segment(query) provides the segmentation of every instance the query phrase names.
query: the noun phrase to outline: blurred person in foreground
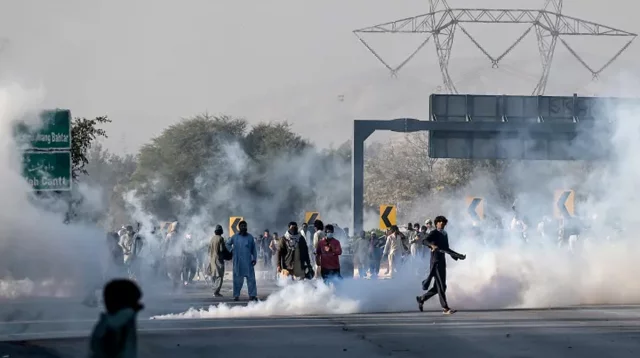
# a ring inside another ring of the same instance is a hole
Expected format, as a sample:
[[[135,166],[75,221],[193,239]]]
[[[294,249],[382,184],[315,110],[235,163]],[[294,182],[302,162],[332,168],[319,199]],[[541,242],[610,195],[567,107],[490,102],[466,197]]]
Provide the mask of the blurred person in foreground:
[[[284,276],[301,280],[313,278],[314,274],[310,260],[309,249],[306,242],[303,237],[299,234],[298,227],[296,222],[290,222],[288,229],[285,233],[284,237],[279,242],[277,255],[278,259],[277,264],[277,271]]]
[[[234,301],[238,301],[242,287],[246,278],[249,297],[250,301],[257,301],[257,288],[255,274],[255,266],[257,262],[257,253],[255,241],[252,235],[247,232],[247,223],[243,220],[238,224],[239,232],[227,240],[226,244],[228,249],[232,252],[233,272],[233,291]]]
[[[90,337],[90,358],[137,358],[137,333],[136,320],[137,314],[144,307],[140,301],[142,293],[138,286],[132,281],[127,279],[117,279],[109,282],[104,286],[103,297],[106,313],[101,313],[99,320],[94,327]]]
[[[424,303],[434,295],[438,294],[444,314],[451,314],[456,312],[449,307],[446,297],[446,259],[445,254],[449,254],[454,260],[463,260],[467,257],[450,249],[449,244],[448,235],[444,229],[449,221],[443,216],[439,216],[434,219],[436,230],[431,231],[426,237],[423,243],[431,249],[431,261],[429,273],[427,277],[422,283],[423,290],[427,291],[421,296],[417,296],[418,308],[422,313]],[[432,280],[435,280],[433,288],[429,289],[429,286]]]
[[[316,261],[320,267],[320,274],[324,281],[326,282],[336,278],[338,279],[342,279],[340,272],[340,256],[342,252],[340,241],[334,238],[334,226],[329,224],[325,228],[325,235],[327,236],[319,241],[316,251]]]

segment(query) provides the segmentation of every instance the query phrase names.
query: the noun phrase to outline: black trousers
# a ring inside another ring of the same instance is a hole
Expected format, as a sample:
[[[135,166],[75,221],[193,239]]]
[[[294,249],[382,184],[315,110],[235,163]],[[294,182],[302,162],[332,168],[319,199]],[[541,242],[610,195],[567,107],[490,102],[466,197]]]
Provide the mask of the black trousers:
[[[424,302],[437,294],[438,294],[441,305],[443,309],[449,309],[446,297],[446,264],[443,262],[435,262],[430,265],[430,269],[429,274],[426,279],[422,282],[423,290],[428,290],[421,297],[421,301]],[[432,280],[435,281],[433,286],[430,290],[428,288]]]
[[[333,278],[342,279],[340,272],[340,269],[322,269],[322,267],[320,271],[322,279],[325,281],[333,279]]]

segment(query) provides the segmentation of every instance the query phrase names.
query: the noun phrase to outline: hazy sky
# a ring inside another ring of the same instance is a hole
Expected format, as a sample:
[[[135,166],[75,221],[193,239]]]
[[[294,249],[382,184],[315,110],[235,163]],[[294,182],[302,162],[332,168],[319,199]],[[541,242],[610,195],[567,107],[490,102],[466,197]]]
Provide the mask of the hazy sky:
[[[186,117],[205,111],[245,116],[251,121],[287,119],[305,136],[324,146],[342,142],[350,136],[353,118],[404,116],[427,117],[429,93],[439,84],[440,76],[431,45],[425,59],[395,80],[356,39],[351,30],[428,12],[427,0],[303,0],[235,1],[199,0],[180,1],[158,0],[40,0],[7,0],[0,3],[0,34],[10,40],[2,55],[1,79],[31,86],[43,85],[47,92],[46,106],[70,108],[75,116],[109,115],[115,121],[108,129],[111,138],[105,143],[113,150],[133,152],[168,125]],[[592,0],[568,0],[565,5],[565,13],[639,33],[640,26],[630,14],[640,10],[636,0],[618,0],[600,1]],[[517,0],[497,1],[449,0],[451,7],[509,7],[540,8],[545,0]],[[396,36],[385,46],[388,55],[409,53],[417,38]],[[490,48],[502,49],[508,46],[501,38],[518,36],[504,29],[483,38]],[[460,40],[453,55],[462,60],[461,53],[480,56],[471,43]],[[632,64],[640,53],[640,43],[635,43],[621,60]],[[464,57],[454,75],[479,64]],[[586,51],[598,55],[601,41],[581,46]],[[529,52],[519,59],[538,64],[536,52]],[[516,73],[516,77],[531,77],[531,89],[535,83],[535,75]],[[520,65],[512,64],[505,72],[514,72]],[[580,72],[586,82],[591,78],[586,72]],[[534,35],[529,48],[535,51]],[[490,76],[488,87],[497,84]],[[503,83],[494,90],[506,90]]]

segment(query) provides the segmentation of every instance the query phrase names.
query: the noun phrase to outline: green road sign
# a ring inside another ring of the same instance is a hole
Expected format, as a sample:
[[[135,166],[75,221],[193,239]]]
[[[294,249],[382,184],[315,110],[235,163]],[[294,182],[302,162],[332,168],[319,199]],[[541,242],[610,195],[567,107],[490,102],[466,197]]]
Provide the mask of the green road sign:
[[[23,155],[23,175],[27,181],[31,184],[33,190],[42,191],[66,191],[71,190],[71,153],[67,151],[61,152],[25,152]]]
[[[19,124],[16,130],[18,138],[30,143],[30,147],[34,149],[71,149],[71,115],[69,110],[46,110],[39,115],[42,122],[42,126],[36,130],[29,129],[24,123]]]

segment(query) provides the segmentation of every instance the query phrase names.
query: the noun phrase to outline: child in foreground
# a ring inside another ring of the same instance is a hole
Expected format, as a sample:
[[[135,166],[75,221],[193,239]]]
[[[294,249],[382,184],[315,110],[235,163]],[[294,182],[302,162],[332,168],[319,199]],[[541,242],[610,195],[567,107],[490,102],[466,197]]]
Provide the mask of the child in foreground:
[[[103,291],[103,299],[107,313],[101,313],[100,317],[94,328],[90,338],[90,358],[137,358],[137,338],[136,317],[138,312],[144,307],[140,302],[143,293],[133,281],[125,279],[115,279],[106,284]]]

